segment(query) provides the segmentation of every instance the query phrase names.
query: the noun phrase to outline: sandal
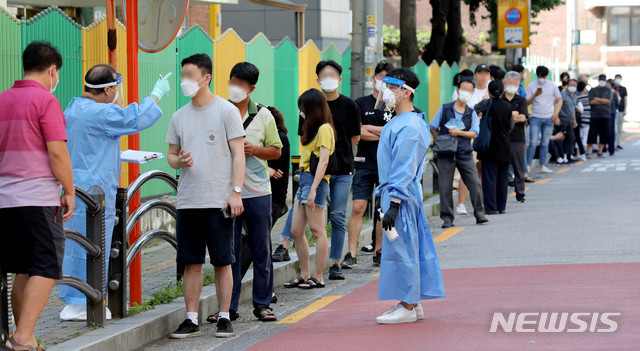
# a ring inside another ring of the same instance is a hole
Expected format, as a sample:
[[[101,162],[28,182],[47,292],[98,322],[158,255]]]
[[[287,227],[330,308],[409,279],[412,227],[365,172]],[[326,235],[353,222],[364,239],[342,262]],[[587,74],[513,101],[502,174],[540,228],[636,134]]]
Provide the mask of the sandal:
[[[528,176],[524,178],[525,182],[530,183],[532,183],[536,181],[530,176]]]
[[[259,307],[254,309],[253,313],[258,319],[259,320],[263,322],[273,322],[277,320],[277,317],[273,313],[271,308],[265,307]]]
[[[313,277],[309,278],[304,284],[300,284],[298,288],[305,289],[324,288],[325,288],[325,284],[320,282],[317,278]]]
[[[19,343],[12,337],[8,340],[9,344],[10,342],[11,348],[6,347],[6,345],[4,345],[4,349],[12,351],[40,351],[40,350],[44,351],[44,349],[39,345],[35,347],[31,345],[23,345]]]
[[[305,283],[305,279],[301,276],[297,277],[297,278],[290,281],[284,284],[284,287],[287,288],[293,288],[297,287],[301,284]]]
[[[209,315],[206,320],[209,323],[214,324],[218,322],[218,314],[213,314],[215,315]],[[230,310],[230,321],[234,321],[238,319],[240,316],[238,312],[236,311]]]

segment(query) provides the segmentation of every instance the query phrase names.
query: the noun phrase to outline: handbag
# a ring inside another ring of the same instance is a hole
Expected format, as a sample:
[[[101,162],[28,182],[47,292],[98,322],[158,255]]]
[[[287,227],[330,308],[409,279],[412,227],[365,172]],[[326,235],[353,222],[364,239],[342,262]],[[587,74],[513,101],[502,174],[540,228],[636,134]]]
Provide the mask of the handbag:
[[[335,151],[330,155],[327,167],[324,175],[329,175],[334,174],[338,172],[338,164]],[[310,173],[315,176],[316,171],[319,163],[319,157],[315,155],[314,151],[317,144],[318,137],[316,134],[314,145],[311,151],[310,160]]]
[[[452,154],[457,152],[458,144],[458,138],[450,135],[451,134],[441,134],[435,137],[434,142],[433,151],[438,155],[445,155]]]
[[[491,117],[489,113],[492,103],[492,99],[489,99],[486,110],[482,117],[480,121],[479,136],[473,141],[473,147],[474,151],[481,152],[485,152],[489,150],[492,131]]]

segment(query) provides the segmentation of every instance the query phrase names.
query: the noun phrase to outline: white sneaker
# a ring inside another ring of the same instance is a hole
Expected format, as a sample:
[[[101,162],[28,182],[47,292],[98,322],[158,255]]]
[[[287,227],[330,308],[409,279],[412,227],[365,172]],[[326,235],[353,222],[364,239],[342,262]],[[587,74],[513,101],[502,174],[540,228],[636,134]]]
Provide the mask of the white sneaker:
[[[60,313],[60,319],[64,321],[70,321],[79,322],[86,321],[87,319],[86,305],[71,304],[67,304]],[[110,310],[107,307],[106,312],[106,319],[111,321],[112,317]]]
[[[389,311],[380,316],[375,319],[378,324],[389,324],[408,323],[417,321],[416,309],[408,310],[400,303],[399,303]]]
[[[542,173],[550,174],[555,172],[554,171],[550,169],[543,165],[540,169]]]
[[[459,204],[456,209],[456,214],[461,215],[467,215],[468,213],[464,204]]]
[[[564,159],[562,157],[558,157],[556,161],[557,161],[558,164],[562,164],[564,163]]]
[[[568,162],[569,164],[569,161],[566,155],[565,155],[563,159],[563,163],[567,164]]]
[[[587,156],[584,154],[583,154],[579,156],[580,160],[585,161],[586,163],[587,159]]]
[[[423,320],[424,318],[424,313],[423,309],[421,305],[421,303],[418,303],[416,307],[414,307],[415,313],[416,311],[416,316],[418,320]]]

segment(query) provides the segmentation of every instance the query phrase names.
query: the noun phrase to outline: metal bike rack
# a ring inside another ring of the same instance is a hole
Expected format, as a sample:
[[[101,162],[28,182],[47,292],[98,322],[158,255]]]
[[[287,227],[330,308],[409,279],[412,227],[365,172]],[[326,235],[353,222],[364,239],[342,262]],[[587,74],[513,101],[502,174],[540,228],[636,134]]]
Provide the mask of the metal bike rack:
[[[109,307],[114,318],[123,318],[127,312],[128,287],[127,280],[128,268],[133,260],[147,243],[154,239],[160,239],[168,242],[177,249],[177,240],[175,235],[164,230],[152,230],[144,234],[134,243],[129,248],[129,235],[135,226],[145,214],[154,209],[160,209],[165,211],[176,218],[177,211],[174,205],[166,201],[156,199],[143,203],[128,219],[127,208],[130,201],[146,182],[155,179],[162,180],[170,186],[177,192],[177,179],[168,173],[160,170],[151,170],[141,175],[127,188],[118,189],[116,200],[116,224],[114,228],[109,266]],[[178,267],[178,277],[181,277],[181,267]]]
[[[87,326],[103,326],[106,321],[106,283],[105,278],[106,274],[103,254],[105,250],[105,231],[104,206],[105,194],[99,186],[91,186],[87,191],[75,186],[76,196],[87,205],[86,213],[87,217],[86,228],[87,235],[85,236],[74,230],[65,228],[65,237],[76,242],[87,251],[87,278],[86,282],[77,277],[65,274],[62,279],[57,281],[56,284],[70,286],[77,289],[87,297]],[[6,273],[0,266],[0,339],[5,340],[10,335],[11,327],[9,320],[12,313],[10,305],[10,291],[12,287],[11,275]]]

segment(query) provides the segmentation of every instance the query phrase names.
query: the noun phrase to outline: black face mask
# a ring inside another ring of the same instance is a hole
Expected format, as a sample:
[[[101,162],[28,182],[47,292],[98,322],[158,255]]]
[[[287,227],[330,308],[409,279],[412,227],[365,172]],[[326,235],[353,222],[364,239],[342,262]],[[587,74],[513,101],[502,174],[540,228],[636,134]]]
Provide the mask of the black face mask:
[[[579,91],[583,91],[585,89],[586,85],[584,82],[579,82],[577,85],[577,90]]]

